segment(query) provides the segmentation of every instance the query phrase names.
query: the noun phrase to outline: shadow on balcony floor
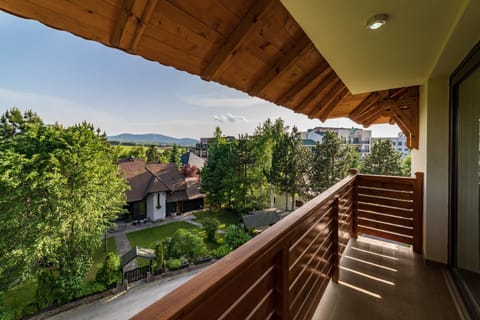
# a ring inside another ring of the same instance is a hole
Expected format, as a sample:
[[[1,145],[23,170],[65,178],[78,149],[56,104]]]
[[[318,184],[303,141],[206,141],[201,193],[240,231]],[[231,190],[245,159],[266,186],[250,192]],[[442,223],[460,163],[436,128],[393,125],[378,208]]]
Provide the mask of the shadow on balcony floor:
[[[425,265],[420,255],[416,254],[409,248],[394,244],[363,237],[351,240],[340,262],[340,280],[338,284],[330,282],[312,319],[318,320],[331,319],[453,319],[459,319],[456,309],[444,280],[441,269]]]

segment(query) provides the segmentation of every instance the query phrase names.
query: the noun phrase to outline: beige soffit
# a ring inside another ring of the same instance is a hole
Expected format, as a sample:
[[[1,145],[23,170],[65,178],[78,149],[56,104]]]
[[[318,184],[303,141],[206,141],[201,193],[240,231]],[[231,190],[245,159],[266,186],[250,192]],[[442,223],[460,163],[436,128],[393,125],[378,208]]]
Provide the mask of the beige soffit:
[[[282,2],[311,39],[317,48],[353,94],[422,84],[427,80],[445,45],[468,0],[315,0],[281,0]],[[366,29],[366,22],[369,17],[381,13],[389,14],[389,22],[381,30],[370,31]]]

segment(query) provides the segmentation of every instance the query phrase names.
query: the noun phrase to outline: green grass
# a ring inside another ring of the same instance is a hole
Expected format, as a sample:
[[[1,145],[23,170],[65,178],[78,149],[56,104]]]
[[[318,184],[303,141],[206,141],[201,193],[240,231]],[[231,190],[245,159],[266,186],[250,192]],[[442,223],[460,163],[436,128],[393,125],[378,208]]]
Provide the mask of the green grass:
[[[35,301],[35,296],[37,288],[37,284],[36,281],[25,281],[8,290],[3,297],[0,305],[0,309],[7,312],[11,313],[17,317],[20,317],[24,308]]]
[[[95,280],[95,276],[97,272],[102,266],[106,256],[108,252],[112,251],[117,252],[116,244],[115,241],[114,237],[109,237],[111,238],[107,238],[107,252],[104,251],[104,243],[102,240],[102,245],[96,250],[93,257],[94,261],[86,279],[87,282]]]
[[[193,214],[197,217],[195,221],[202,223],[202,221],[208,217],[217,218],[220,222],[219,229],[224,229],[227,225],[232,224],[239,224],[241,221],[240,215],[234,212],[230,211],[222,210],[223,211],[213,210],[207,210],[209,211],[197,212]]]
[[[132,247],[137,246],[141,247],[146,248],[154,249],[155,245],[155,241],[159,240],[163,240],[169,237],[172,237],[176,230],[181,229],[186,229],[200,234],[202,231],[201,229],[191,224],[186,222],[180,221],[181,222],[176,222],[151,228],[129,233],[127,235],[129,242]]]

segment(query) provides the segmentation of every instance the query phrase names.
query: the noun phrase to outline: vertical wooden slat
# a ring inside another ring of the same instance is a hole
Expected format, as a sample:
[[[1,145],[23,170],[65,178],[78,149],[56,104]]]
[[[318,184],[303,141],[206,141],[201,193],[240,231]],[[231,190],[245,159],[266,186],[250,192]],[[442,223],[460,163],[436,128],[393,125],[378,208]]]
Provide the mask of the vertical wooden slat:
[[[334,282],[338,282],[339,276],[339,250],[338,241],[339,241],[338,232],[339,231],[338,226],[339,198],[337,194],[334,199],[332,206],[332,260],[331,258],[332,264],[332,272],[331,277]]]
[[[289,304],[290,300],[289,295],[289,249],[287,245],[283,245],[281,252],[277,255],[275,263],[275,311],[276,319],[289,319]]]
[[[414,187],[413,208],[414,206],[413,215],[413,249],[415,252],[422,253],[423,241],[423,189],[424,173],[420,172],[415,172],[416,179]]]
[[[355,179],[353,184],[352,191],[353,189],[352,200],[352,209],[351,213],[352,223],[351,221],[352,226],[351,230],[350,235],[353,239],[358,237],[358,204],[357,200],[358,184],[358,179]],[[350,172],[351,175],[357,175],[358,171],[355,169],[351,169]]]

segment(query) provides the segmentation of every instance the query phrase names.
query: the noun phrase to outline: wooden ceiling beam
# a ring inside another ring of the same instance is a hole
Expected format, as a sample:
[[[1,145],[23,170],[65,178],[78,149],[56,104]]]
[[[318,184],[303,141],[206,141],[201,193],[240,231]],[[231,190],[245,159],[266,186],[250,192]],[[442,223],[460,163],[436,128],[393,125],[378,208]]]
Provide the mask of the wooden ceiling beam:
[[[135,52],[142,37],[146,26],[148,23],[157,5],[157,0],[123,0],[122,9],[115,28],[111,37],[111,45],[131,52]]]
[[[409,106],[414,104],[418,104],[418,97],[409,97],[407,98],[395,100],[391,99],[381,101],[376,105],[380,108],[388,108],[398,106]]]
[[[301,38],[296,38],[285,48],[288,50],[286,54],[281,56],[279,60],[276,61],[272,68],[269,69],[266,73],[262,73],[259,80],[255,83],[249,91],[250,94],[255,95],[261,95],[264,89],[276,78],[280,76],[284,73],[289,70],[290,67],[294,65],[310,50],[314,48],[312,43],[308,37],[302,32]]]
[[[298,81],[281,96],[278,100],[278,104],[285,105],[301,91],[310,83],[314,81],[320,77],[323,78],[333,71],[324,59],[320,64],[314,68]]]
[[[326,116],[331,113],[338,102],[342,99],[345,94],[345,89],[348,93],[348,90],[340,80],[320,101],[317,105],[318,109],[312,111],[308,116],[314,118],[319,118],[324,123]],[[339,99],[339,94],[341,96]]]
[[[254,26],[258,26],[266,15],[271,10],[268,10],[274,2],[273,0],[256,0],[247,13],[240,21],[240,22],[232,33],[228,36],[226,41],[221,48],[210,60],[209,64],[201,74],[202,79],[209,81],[213,80],[223,69],[229,57],[234,55],[240,46],[247,38],[254,28]]]
[[[356,121],[360,118],[362,114],[363,114],[373,106],[378,100],[378,94],[374,92],[369,95],[354,109],[349,113],[348,117],[353,120]]]
[[[331,88],[335,86],[340,80],[333,71],[315,88],[309,94],[294,110],[296,112],[301,112],[307,114],[309,113],[309,107],[313,101],[326,91],[328,92]]]
[[[340,93],[333,98],[330,102],[330,103],[326,105],[323,109],[321,114],[317,117],[323,122],[325,122],[338,104],[350,93],[347,87],[343,86],[345,87],[340,91]]]

